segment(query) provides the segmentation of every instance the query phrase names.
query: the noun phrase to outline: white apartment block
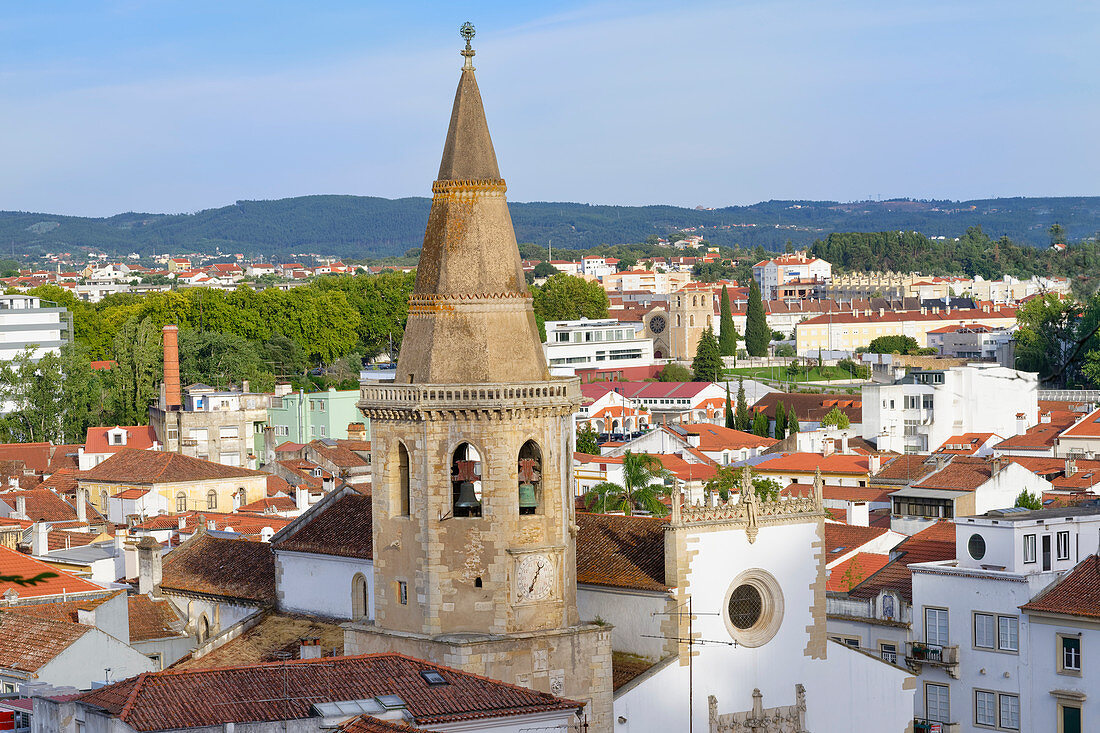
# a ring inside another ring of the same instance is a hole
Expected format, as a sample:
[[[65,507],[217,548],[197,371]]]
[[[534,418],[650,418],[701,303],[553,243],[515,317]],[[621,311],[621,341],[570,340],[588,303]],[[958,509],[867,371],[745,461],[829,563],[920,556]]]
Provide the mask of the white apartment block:
[[[1037,375],[991,364],[973,364],[942,370],[922,370],[910,372],[893,384],[864,386],[863,391],[863,437],[876,444],[878,450],[891,450],[901,453],[927,453],[941,445],[955,434],[992,432],[1004,436],[1014,436],[1034,424],[1038,413],[1037,390]]]
[[[913,588],[913,640],[906,644],[906,662],[919,674],[914,713],[918,722],[937,723],[947,732],[991,730],[1070,733],[1093,729],[1100,718],[1100,701],[1088,698],[1088,691],[1095,691],[1097,674],[1090,688],[1087,675],[1092,668],[1092,654],[1100,654],[1100,624],[1065,613],[1033,612],[1021,607],[1045,595],[1043,590],[1083,561],[1094,563],[1100,536],[1100,508],[1061,508],[1032,511],[1011,508],[956,520],[956,560],[911,564]],[[1081,664],[1086,653],[1090,664]]]
[[[809,257],[804,250],[796,253],[784,255],[755,264],[752,270],[753,278],[759,285],[762,297],[765,300],[777,298],[778,286],[795,281],[824,281],[831,278],[831,264],[821,259]]]
[[[31,348],[31,358],[36,361],[48,353],[59,354],[61,346],[72,341],[71,315],[68,310],[55,303],[34,296],[10,294],[0,296],[0,360],[9,361]]]
[[[574,321],[549,321],[545,323],[547,341],[543,346],[549,365],[558,373],[565,374],[577,369],[615,366],[620,367],[648,366],[654,363],[653,339],[642,337],[636,327],[642,324],[622,323],[613,319],[590,320],[584,318]]]

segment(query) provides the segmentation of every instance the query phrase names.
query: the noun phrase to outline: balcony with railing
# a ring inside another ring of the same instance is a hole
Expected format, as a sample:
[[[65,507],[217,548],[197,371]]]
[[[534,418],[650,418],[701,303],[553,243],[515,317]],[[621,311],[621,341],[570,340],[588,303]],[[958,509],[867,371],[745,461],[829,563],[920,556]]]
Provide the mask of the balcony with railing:
[[[913,724],[913,733],[959,733],[961,727],[959,723],[955,722],[948,723],[919,718],[915,718]]]
[[[959,650],[957,645],[940,645],[916,641],[906,642],[906,663],[919,674],[922,667],[925,664],[944,668],[947,673],[955,679],[959,679]]]

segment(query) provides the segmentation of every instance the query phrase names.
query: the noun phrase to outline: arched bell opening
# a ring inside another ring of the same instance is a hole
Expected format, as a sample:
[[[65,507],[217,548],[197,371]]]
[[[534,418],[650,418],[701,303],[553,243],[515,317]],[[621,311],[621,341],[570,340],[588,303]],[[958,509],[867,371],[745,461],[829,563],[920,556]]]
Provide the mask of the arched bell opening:
[[[453,452],[451,466],[451,477],[453,501],[453,517],[482,517],[481,489],[482,485],[482,461],[478,452],[470,443],[462,443]]]
[[[541,451],[536,443],[532,440],[528,440],[522,446],[518,455],[518,502],[520,515],[532,515],[541,513],[542,507],[542,482]]]

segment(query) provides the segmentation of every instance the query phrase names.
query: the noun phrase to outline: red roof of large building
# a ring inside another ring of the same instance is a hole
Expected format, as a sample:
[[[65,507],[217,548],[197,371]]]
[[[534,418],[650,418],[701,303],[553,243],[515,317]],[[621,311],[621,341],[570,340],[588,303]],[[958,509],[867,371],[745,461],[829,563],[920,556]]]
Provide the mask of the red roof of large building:
[[[665,574],[665,529],[668,525],[667,520],[654,517],[626,516],[578,512],[576,516],[579,528],[576,545],[577,555],[577,581],[581,583],[661,592],[667,590]]]
[[[999,437],[994,433],[987,432],[983,433],[966,433],[952,436],[933,452],[941,454],[962,455],[972,456],[992,438]]]
[[[0,667],[33,674],[50,662],[86,634],[92,631],[93,627],[67,621],[49,620],[25,614],[0,612]]]
[[[1072,437],[1089,438],[1100,437],[1100,409],[1097,409],[1080,418],[1077,423],[1062,432],[1061,437]]]
[[[823,474],[841,474],[868,475],[869,459],[867,455],[851,454],[834,454],[827,456],[814,453],[787,453],[757,464],[754,469],[763,474],[780,473],[814,473],[819,467]]]
[[[417,728],[446,723],[580,709],[583,704],[395,653],[389,653],[278,662],[198,670],[186,669],[147,673],[79,695],[74,700],[102,708],[137,731],[223,726],[228,723],[270,722],[310,718],[313,704],[368,699],[385,695],[398,695]],[[437,672],[445,682],[433,685],[422,672]]]
[[[614,391],[629,399],[691,399],[713,384],[710,382],[622,382],[595,382],[581,385],[582,396],[594,400],[600,398],[609,392]]]
[[[148,425],[141,426],[121,426],[126,432],[126,446],[110,445],[108,433],[117,429],[120,426],[110,427],[88,427],[84,449],[86,453],[112,453],[123,447],[135,449],[147,450],[152,448],[157,441],[154,429]]]
[[[862,581],[882,569],[889,561],[889,554],[865,553],[861,552],[850,558],[839,563],[829,571],[826,586],[826,591],[847,592],[853,589]]]
[[[226,597],[267,604],[275,602],[275,576],[274,555],[269,544],[245,540],[218,538],[202,532],[166,556],[163,565],[161,589]]]
[[[888,529],[880,527],[868,527],[831,522],[825,522],[825,546],[827,563],[858,549],[882,536]]]
[[[39,598],[105,591],[103,587],[90,581],[79,578],[44,562],[6,547],[0,545],[0,578],[12,578],[0,580],[0,597],[10,590],[18,594],[19,598]]]
[[[373,558],[372,531],[372,498],[350,491],[325,506],[319,506],[295,521],[295,526],[287,530],[289,534],[274,541],[274,549],[366,559]]]
[[[261,472],[204,460],[179,453],[122,448],[99,464],[78,476],[82,480],[111,483],[115,482],[148,484],[263,476]]]
[[[880,570],[870,576],[850,591],[849,595],[855,598],[873,598],[885,589],[899,593],[906,601],[912,602],[912,578],[909,564],[956,559],[955,524],[950,521],[939,521],[919,533],[904,540],[892,549],[891,553],[895,558]]]
[[[1066,429],[1075,423],[1081,415],[1070,411],[1040,411],[1040,420],[1037,424],[1027,429],[1025,433],[1007,438],[996,445],[995,449],[1002,450],[1022,449],[1027,450],[1047,450],[1053,447],[1058,436]]]
[[[1017,308],[1003,306],[987,310],[965,309],[940,310],[937,314],[928,309],[925,313],[910,311],[900,312],[894,311],[876,312],[846,312],[817,316],[804,321],[799,325],[837,325],[849,323],[868,323],[926,321],[969,321],[1003,319],[1015,319]]]
[[[959,455],[950,457],[950,462],[944,467],[931,473],[913,486],[920,488],[965,491],[973,491],[990,479],[992,475],[992,462],[986,458]]]
[[[700,438],[699,449],[703,451],[716,451],[745,448],[768,447],[778,442],[777,440],[717,425],[706,423],[681,423],[675,427]]]
[[[1044,590],[1032,600],[1020,607],[1027,612],[1038,612],[1094,618],[1100,618],[1100,557],[1092,555],[1083,560],[1069,573]]]

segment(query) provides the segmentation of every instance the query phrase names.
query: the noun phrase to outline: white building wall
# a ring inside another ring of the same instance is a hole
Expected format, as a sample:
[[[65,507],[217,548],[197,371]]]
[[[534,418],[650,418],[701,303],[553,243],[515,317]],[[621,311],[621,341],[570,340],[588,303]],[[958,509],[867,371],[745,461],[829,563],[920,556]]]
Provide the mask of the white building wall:
[[[658,615],[666,612],[668,595],[662,593],[648,592],[626,589],[616,589],[587,585],[577,585],[577,607],[581,621],[592,622],[598,618],[612,624],[612,649],[648,657],[655,661],[664,655],[664,640],[659,638],[664,615]]]
[[[354,575],[361,573],[366,578],[369,599],[368,618],[374,619],[374,592],[373,561],[353,558],[275,550],[276,579],[280,610],[287,612],[313,614],[332,618],[353,619],[352,595]]]
[[[92,682],[104,680],[105,668],[110,668],[111,681],[119,681],[138,674],[156,669],[155,663],[145,655],[97,628],[93,628],[62,653],[38,670],[37,679],[55,686],[69,686],[81,689],[89,688]]]
[[[1026,670],[1030,677],[1031,698],[1027,716],[1021,715],[1021,731],[1058,731],[1058,699],[1050,691],[1061,690],[1079,694],[1081,699],[1073,703],[1081,708],[1083,731],[1095,730],[1100,721],[1100,698],[1095,694],[1100,677],[1097,673],[1097,662],[1100,658],[1100,624],[1081,618],[1056,619],[1028,613],[1028,630],[1029,664]],[[1058,634],[1081,635],[1081,675],[1059,672],[1059,656],[1061,652]]]

